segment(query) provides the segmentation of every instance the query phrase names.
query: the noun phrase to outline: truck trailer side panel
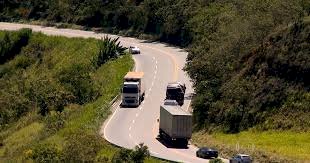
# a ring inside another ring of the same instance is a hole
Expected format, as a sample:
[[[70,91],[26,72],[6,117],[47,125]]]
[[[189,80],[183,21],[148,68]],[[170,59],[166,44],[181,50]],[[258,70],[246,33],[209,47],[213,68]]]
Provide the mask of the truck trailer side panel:
[[[174,117],[173,115],[171,137],[176,138],[190,138],[192,133],[192,121],[191,116],[181,115],[175,115]]]
[[[174,106],[164,105],[160,107],[160,123],[159,128],[172,138],[175,139],[181,138],[184,139],[190,139],[192,132],[192,118],[191,114],[188,113],[183,110],[178,106]]]

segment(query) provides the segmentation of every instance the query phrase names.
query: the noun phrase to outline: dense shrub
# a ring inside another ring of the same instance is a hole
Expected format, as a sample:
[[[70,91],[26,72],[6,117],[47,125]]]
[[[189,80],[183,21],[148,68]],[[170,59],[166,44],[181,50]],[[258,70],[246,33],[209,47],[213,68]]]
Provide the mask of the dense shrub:
[[[127,163],[134,162],[131,159],[130,152],[131,154],[131,150],[125,149],[121,149],[121,150],[114,154],[111,162],[116,163],[129,162]]]
[[[132,163],[130,162],[138,163],[142,163],[145,159],[146,158],[150,156],[148,149],[149,148],[142,143],[138,145],[136,145],[134,150],[122,149],[113,155],[112,162],[115,163],[120,163],[125,162]]]
[[[92,70],[93,72],[92,67],[84,65],[72,63],[74,64],[70,65],[69,65],[65,67],[56,75],[60,82],[65,88],[67,90],[71,92],[72,92],[73,96],[71,102],[77,103],[79,104],[83,104],[89,101],[91,101],[97,98],[99,94],[99,92],[95,89],[93,85],[92,80],[90,73]]]
[[[18,119],[30,111],[37,110],[37,112],[43,116],[48,115],[51,111],[62,112],[68,104],[78,104],[80,105],[94,101],[101,95],[100,85],[96,84],[94,73],[99,69],[101,65],[111,59],[115,59],[124,53],[125,48],[121,47],[118,39],[112,39],[107,37],[103,40],[87,39],[70,39],[62,37],[48,37],[40,33],[34,33],[30,39],[28,44],[24,46],[18,56],[0,66],[0,119],[1,128],[13,121]],[[15,32],[0,32],[0,36],[10,37],[14,38]],[[60,124],[56,124],[51,130],[61,128]],[[102,58],[108,56],[105,59],[97,62],[97,58]],[[19,33],[27,33],[27,30],[23,30]],[[96,58],[96,64],[92,58]],[[20,34],[17,36],[22,36],[26,34]]]
[[[103,145],[103,141],[101,137],[99,135],[95,134],[86,133],[82,131],[78,131],[67,137],[66,143],[63,150],[64,159],[68,162],[86,162],[95,161],[97,153],[99,152]]]
[[[221,159],[218,158],[210,160],[210,163],[223,163],[223,161]]]
[[[21,51],[22,47],[26,46],[31,35],[32,31],[31,29],[22,29],[17,32],[11,33],[5,32],[3,37],[0,37],[0,64],[2,64],[11,59]]]
[[[309,93],[309,54],[310,46],[308,41],[310,30],[308,22],[296,22],[289,27],[282,29],[267,37],[262,44],[243,54],[237,54],[241,51],[237,52],[234,60],[218,61],[225,65],[220,69],[214,68],[213,63],[201,61],[202,58],[209,55],[206,61],[215,59],[212,53],[201,54],[199,51],[200,58],[193,56],[198,51],[193,51],[190,57],[193,57],[188,64],[187,69],[196,81],[195,83],[198,95],[194,100],[194,109],[195,123],[200,127],[206,127],[211,130],[218,129],[228,132],[238,132],[249,128],[255,126],[262,129],[290,129],[302,131],[308,131],[310,126],[305,120],[310,117],[309,110],[304,110],[302,106],[308,106],[305,94]],[[284,115],[296,117],[288,122]],[[290,104],[300,102],[300,108]],[[235,52],[227,48],[227,54]],[[226,68],[227,63],[232,68]],[[293,113],[287,108],[294,109]],[[198,71],[202,73],[197,74]]]
[[[28,152],[28,156],[36,162],[41,163],[54,162],[58,162],[62,160],[62,156],[61,151],[55,146],[57,145],[51,144],[37,144],[32,151]]]
[[[55,114],[51,114],[48,116],[46,116],[44,120],[46,125],[45,127],[46,131],[50,134],[54,134],[59,130],[64,127],[65,123],[66,116],[64,112],[52,112]]]
[[[150,156],[150,153],[147,146],[146,146],[142,143],[138,144],[140,145],[135,146],[135,148],[133,152],[131,154],[132,160],[137,163],[141,162],[139,163],[141,163],[145,160],[144,159]]]

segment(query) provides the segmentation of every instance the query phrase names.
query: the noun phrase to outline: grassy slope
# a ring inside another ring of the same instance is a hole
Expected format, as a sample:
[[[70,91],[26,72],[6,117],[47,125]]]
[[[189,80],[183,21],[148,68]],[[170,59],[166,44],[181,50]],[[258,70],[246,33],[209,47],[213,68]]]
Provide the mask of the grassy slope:
[[[256,161],[271,161],[269,160],[277,161],[281,160],[285,161],[292,160],[300,160],[305,161],[310,159],[309,150],[310,152],[310,133],[297,133],[289,131],[284,131],[280,132],[274,131],[257,132],[253,131],[246,131],[236,134],[229,134],[217,133],[209,135],[201,131],[193,134],[193,141],[197,144],[201,146],[212,146],[216,148],[220,151],[222,156],[229,157],[234,154],[243,152],[252,155]]]
[[[252,64],[242,71],[240,76],[247,75],[245,72],[252,71],[251,75],[255,76],[258,68],[262,70],[261,72],[266,80],[272,78],[268,73],[272,70],[277,71],[276,65],[282,68],[281,70],[288,73],[295,70],[284,64],[282,66],[280,63],[287,61],[288,65],[297,65],[303,71],[284,76],[279,76],[294,84],[299,85],[299,87],[292,89],[301,93],[290,95],[295,98],[288,98],[280,109],[272,113],[267,119],[265,123],[259,125],[255,128],[235,134],[225,134],[221,132],[209,134],[203,131],[199,131],[193,135],[193,142],[202,146],[213,146],[219,149],[223,156],[230,156],[236,153],[242,152],[251,154],[258,161],[291,161],[293,160],[310,161],[310,132],[308,131],[309,123],[309,97],[307,77],[307,63],[302,64],[305,60],[296,58],[299,57],[309,55],[309,42],[305,39],[309,38],[310,21],[309,17],[300,25],[293,25],[287,29],[284,29],[277,33],[271,35],[267,42],[251,53],[249,59]],[[267,65],[267,58],[269,71],[262,69],[263,65]],[[288,90],[293,88],[283,84],[284,90]],[[264,87],[266,82],[260,86]],[[290,51],[284,49],[294,49]],[[279,40],[274,41],[275,37]],[[303,79],[304,83],[299,81]],[[303,78],[299,77],[298,75],[303,76]],[[285,68],[289,69],[287,72]],[[247,77],[250,78],[249,74]]]
[[[127,71],[131,69],[134,63],[130,55],[126,55],[108,62],[95,71],[91,73],[91,76],[96,88],[98,88],[101,94],[95,101],[82,105],[73,104],[65,108],[64,115],[66,123],[64,127],[54,133],[49,133],[46,119],[40,116],[34,111],[30,112],[17,121],[11,124],[4,130],[0,132],[0,136],[2,144],[0,147],[0,162],[5,161],[29,160],[27,157],[33,153],[33,148],[38,144],[46,143],[56,145],[58,149],[62,150],[69,137],[74,133],[81,132],[95,135],[99,135],[99,130],[100,126],[110,113],[109,102],[119,93],[119,89],[124,75]],[[54,68],[46,69],[46,65],[39,68],[36,66],[30,66],[25,70],[28,75],[35,77],[37,74],[33,72],[42,73],[55,74],[73,64],[86,66],[91,64],[91,58],[97,50],[97,42],[93,39],[70,38],[60,37],[51,37],[35,33],[29,43],[39,43],[47,47],[44,52],[43,63],[47,63]],[[111,145],[102,138],[97,138],[96,142],[101,144],[101,149],[97,154],[97,158],[107,158],[110,160],[119,149]],[[19,55],[14,59],[3,65],[5,69],[10,68],[14,68],[18,59],[25,56]],[[145,162],[158,162],[159,160],[148,158]]]

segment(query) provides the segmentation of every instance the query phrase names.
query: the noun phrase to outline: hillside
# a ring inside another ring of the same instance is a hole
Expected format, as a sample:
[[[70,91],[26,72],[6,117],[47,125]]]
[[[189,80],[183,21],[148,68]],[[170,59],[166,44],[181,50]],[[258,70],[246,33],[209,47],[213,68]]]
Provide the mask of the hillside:
[[[240,67],[231,73],[231,78],[221,84],[219,89],[220,97],[214,101],[206,112],[205,120],[209,127],[214,126],[218,126],[215,128],[221,128],[228,132],[236,132],[250,128],[255,127],[265,130],[270,129],[309,131],[310,127],[309,119],[310,115],[309,104],[310,100],[309,91],[310,43],[309,45],[310,27],[309,23],[300,22],[294,24],[290,27],[273,34],[266,39],[264,43],[247,55],[243,57],[239,63]]]
[[[133,67],[133,61],[130,55],[124,55],[117,57],[104,56],[108,59],[99,63],[96,58],[100,55],[99,49],[104,47],[99,47],[100,41],[94,39],[68,38],[56,36],[47,36],[40,33],[32,33],[31,30],[24,29],[16,32],[0,31],[1,55],[1,61],[5,61],[0,67],[0,126],[1,130],[0,135],[0,162],[16,162],[33,161],[37,162],[74,161],[108,161],[113,159],[114,154],[118,154],[119,149],[112,146],[101,138],[98,134],[99,127],[109,114],[109,103],[119,92],[119,87],[125,73]],[[127,155],[132,151],[126,151]],[[120,156],[115,155],[116,159]]]
[[[278,129],[285,130],[310,131],[310,123],[309,119],[310,115],[310,56],[310,44],[309,40],[310,36],[310,22],[297,22],[287,28],[269,36],[263,44],[243,59],[245,60],[242,64],[245,66],[228,85],[232,85],[239,81],[245,81],[245,87],[231,87],[234,89],[248,90],[245,106],[252,109],[245,111],[251,114],[247,115],[243,115],[243,117],[254,117],[242,123],[248,124],[250,127],[259,124],[259,127],[263,129]],[[263,115],[255,116],[259,112]],[[228,92],[231,92],[228,88]],[[236,96],[238,94],[232,94]]]
[[[61,27],[69,27],[73,24],[81,25],[88,29],[95,26],[100,31],[129,36],[158,40],[181,46],[187,47],[189,52],[185,69],[193,81],[196,94],[192,101],[195,130],[194,141],[199,145],[208,145],[222,146],[228,144],[234,146],[242,140],[246,146],[256,145],[267,152],[256,156],[264,157],[263,161],[277,160],[274,154],[295,159],[308,160],[310,124],[309,103],[309,25],[310,1],[302,0],[272,0],[268,1],[254,0],[232,0],[228,1],[216,0],[197,1],[185,0],[136,0],[102,1],[95,0],[87,1],[37,1],[28,0],[24,1],[8,1],[4,7],[0,9],[0,21],[22,21],[40,23],[47,25],[57,24]],[[97,96],[96,87],[93,91],[86,91],[86,96],[75,96],[88,101]],[[15,98],[9,94],[4,94],[6,98],[27,105],[35,102],[29,103],[23,98]],[[14,113],[6,112],[10,116],[18,116],[23,113],[18,112]],[[63,92],[62,87],[52,85],[65,95],[71,95]],[[12,65],[20,65],[20,61],[12,61]],[[5,64],[0,73],[5,70],[10,72]],[[10,92],[18,92],[19,87],[10,87],[15,89]],[[247,148],[244,152],[251,152]],[[14,55],[6,60],[11,60]],[[79,91],[74,93],[81,95]],[[17,95],[23,97],[23,93]],[[227,152],[230,157],[231,152]]]
[[[308,150],[310,146],[309,140],[310,138],[310,94],[309,90],[310,62],[310,21],[299,21],[275,32],[267,37],[262,44],[255,48],[247,55],[241,58],[240,63],[240,68],[234,71],[231,78],[221,85],[220,89],[221,93],[221,97],[214,102],[207,112],[205,117],[206,129],[210,131],[219,130],[225,132],[214,132],[210,134],[200,131],[194,134],[193,141],[200,144],[205,144],[214,146],[221,150],[223,155],[231,155],[240,152],[250,153],[256,160],[261,162],[278,161],[290,162],[294,160],[306,161],[310,159]],[[237,133],[238,134],[227,134],[227,133]]]

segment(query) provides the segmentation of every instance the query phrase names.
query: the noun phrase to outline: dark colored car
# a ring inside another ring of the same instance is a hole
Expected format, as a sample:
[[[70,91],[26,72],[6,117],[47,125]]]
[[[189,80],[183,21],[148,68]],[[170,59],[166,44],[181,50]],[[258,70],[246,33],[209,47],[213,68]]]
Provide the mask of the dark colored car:
[[[250,156],[245,154],[238,154],[236,155],[229,160],[230,163],[252,163],[252,160]]]
[[[181,107],[184,103],[184,97],[186,88],[185,84],[178,82],[171,82],[173,83],[168,83],[166,91],[166,99],[169,100],[176,100]]]
[[[218,157],[218,152],[217,150],[205,147],[202,148],[201,148],[197,151],[196,152],[196,156],[202,158],[208,158],[206,159],[211,158],[213,157],[216,158]]]

